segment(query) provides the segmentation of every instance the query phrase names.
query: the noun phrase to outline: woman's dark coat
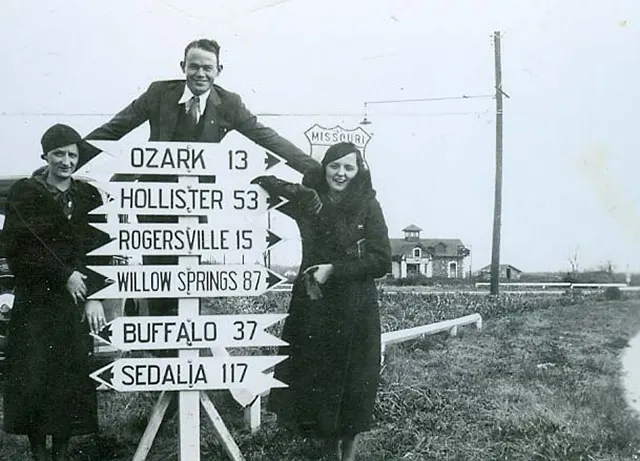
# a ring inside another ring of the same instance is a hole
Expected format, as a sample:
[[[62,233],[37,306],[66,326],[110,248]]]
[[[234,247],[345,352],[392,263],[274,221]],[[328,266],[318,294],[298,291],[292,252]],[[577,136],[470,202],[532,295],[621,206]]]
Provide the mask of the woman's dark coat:
[[[370,186],[353,200],[333,204],[322,191],[321,196],[324,206],[317,217],[306,216],[293,206],[283,210],[296,219],[301,234],[303,255],[300,274],[311,265],[332,263],[335,269],[326,284],[320,286],[324,297],[312,301],[306,291],[303,276],[299,275],[294,284],[288,317],[283,328],[282,339],[290,344],[279,351],[290,357],[276,367],[275,378],[289,385],[288,388],[271,390],[267,409],[278,414],[280,422],[301,433],[319,437],[336,437],[353,435],[370,429],[380,370],[380,322],[376,288],[374,279],[390,272],[390,247],[387,227],[379,204]]]
[[[7,432],[23,434],[37,430],[50,434],[70,435],[90,433],[97,431],[97,419],[95,386],[90,377],[90,355],[93,343],[86,321],[82,323],[83,303],[75,304],[65,285],[73,271],[77,270],[90,277],[85,281],[90,292],[94,292],[104,284],[104,278],[85,269],[85,254],[105,241],[104,234],[89,226],[87,213],[103,203],[99,193],[93,186],[74,180],[70,189],[62,200],[57,200],[42,182],[32,177],[18,181],[10,190],[6,207],[6,218],[2,235],[5,255],[15,279],[15,300],[8,328],[4,380],[4,428]],[[70,217],[65,215],[62,202],[73,206]]]

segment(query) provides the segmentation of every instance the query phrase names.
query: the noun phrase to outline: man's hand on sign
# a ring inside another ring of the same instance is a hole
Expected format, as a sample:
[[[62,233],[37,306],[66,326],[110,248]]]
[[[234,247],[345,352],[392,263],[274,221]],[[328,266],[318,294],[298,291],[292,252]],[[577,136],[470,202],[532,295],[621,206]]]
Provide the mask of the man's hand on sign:
[[[86,316],[91,330],[95,335],[106,325],[106,321],[105,317],[103,303],[99,300],[92,300],[94,299],[86,301],[83,317],[83,321]]]
[[[304,273],[308,273],[312,274],[317,283],[322,284],[326,283],[333,271],[333,264],[320,264],[318,265],[311,266],[304,271]]]
[[[87,293],[87,289],[84,281],[87,277],[87,276],[78,271],[74,271],[68,279],[66,284],[66,288],[73,298],[75,303],[78,304],[78,301],[84,301]]]

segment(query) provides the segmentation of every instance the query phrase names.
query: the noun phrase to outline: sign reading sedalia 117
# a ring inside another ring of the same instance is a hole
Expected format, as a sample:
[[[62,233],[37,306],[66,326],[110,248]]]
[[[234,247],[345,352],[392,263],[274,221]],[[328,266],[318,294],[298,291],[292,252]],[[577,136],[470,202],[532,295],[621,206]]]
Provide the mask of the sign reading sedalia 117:
[[[188,267],[164,265],[127,266],[123,265],[105,266],[88,266],[89,269],[101,274],[114,282],[89,297],[92,299],[147,298],[190,298],[213,297],[259,296],[287,279],[260,265],[219,265],[196,265]]]
[[[230,357],[199,357],[186,361],[181,358],[128,358],[120,359],[96,371],[90,375],[93,379],[120,392],[151,391],[209,390],[218,389],[245,388],[249,386],[259,386],[264,388],[287,387],[285,384],[264,373],[263,370],[274,366],[288,357],[286,356],[234,356]]]
[[[231,133],[220,143],[174,142],[146,142],[142,144],[122,141],[89,141],[97,148],[103,151],[77,170],[74,176],[95,179],[116,173],[121,174],[185,175],[216,176],[216,182],[245,182],[253,177],[262,174],[268,169],[281,162],[280,158],[262,148],[239,134]]]

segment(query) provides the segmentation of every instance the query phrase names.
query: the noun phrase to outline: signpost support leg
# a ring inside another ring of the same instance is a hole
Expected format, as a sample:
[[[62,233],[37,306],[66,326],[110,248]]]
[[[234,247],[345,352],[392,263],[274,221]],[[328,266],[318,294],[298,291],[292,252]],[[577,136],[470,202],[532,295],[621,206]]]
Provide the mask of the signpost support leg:
[[[221,443],[226,453],[232,461],[246,461],[240,450],[224,423],[220,415],[216,409],[213,403],[205,392],[200,392],[200,400],[213,425],[214,431],[218,439]]]
[[[169,404],[173,396],[172,392],[162,391],[154,407],[150,417],[149,421],[135,453],[132,461],[145,461],[148,454],[152,446],[154,440],[165,414]]]
[[[245,408],[245,419],[248,424],[252,434],[255,434],[259,429],[261,422],[261,396],[257,396],[250,406]]]
[[[187,461],[200,460],[200,416],[199,391],[179,391],[179,457],[180,461]],[[178,314],[180,318],[196,320],[200,313],[199,298],[181,298],[178,302]],[[197,360],[201,353],[197,348],[192,350],[179,350],[179,357],[189,362],[193,359]],[[180,256],[178,262],[181,267],[197,266],[199,262],[199,256]],[[198,185],[198,178],[181,176],[179,180],[179,184],[189,187]],[[181,224],[198,225],[198,217],[180,217],[179,220]]]

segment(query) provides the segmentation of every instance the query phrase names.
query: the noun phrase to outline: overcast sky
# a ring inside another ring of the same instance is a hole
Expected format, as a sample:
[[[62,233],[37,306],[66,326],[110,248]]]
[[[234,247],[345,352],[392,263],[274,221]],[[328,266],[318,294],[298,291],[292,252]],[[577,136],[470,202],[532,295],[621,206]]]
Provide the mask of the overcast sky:
[[[26,174],[39,165],[39,138],[46,127],[58,122],[69,123],[85,134],[131,101],[154,80],[181,78],[179,63],[185,45],[194,38],[213,37],[221,42],[224,70],[217,83],[240,94],[255,113],[280,113],[260,119],[308,152],[311,148],[303,132],[314,124],[357,128],[366,101],[493,94],[494,88],[493,31],[502,31],[503,90],[510,96],[504,107],[504,166],[502,260],[525,271],[568,270],[568,256],[577,248],[581,269],[591,268],[610,260],[620,270],[640,270],[640,202],[637,107],[640,96],[640,5],[637,1],[557,0],[484,1],[380,0],[226,0],[185,0],[38,1],[3,0],[0,12],[0,47],[4,82],[0,90],[0,138],[3,144],[2,174]],[[365,151],[392,237],[402,237],[401,229],[411,223],[421,226],[423,238],[459,238],[472,249],[474,269],[490,263],[495,155],[495,101],[489,97],[476,99],[367,105],[372,139]],[[279,216],[274,221],[291,240],[274,253],[274,262],[299,262],[295,227]],[[147,126],[131,134],[131,139],[146,140]]]

